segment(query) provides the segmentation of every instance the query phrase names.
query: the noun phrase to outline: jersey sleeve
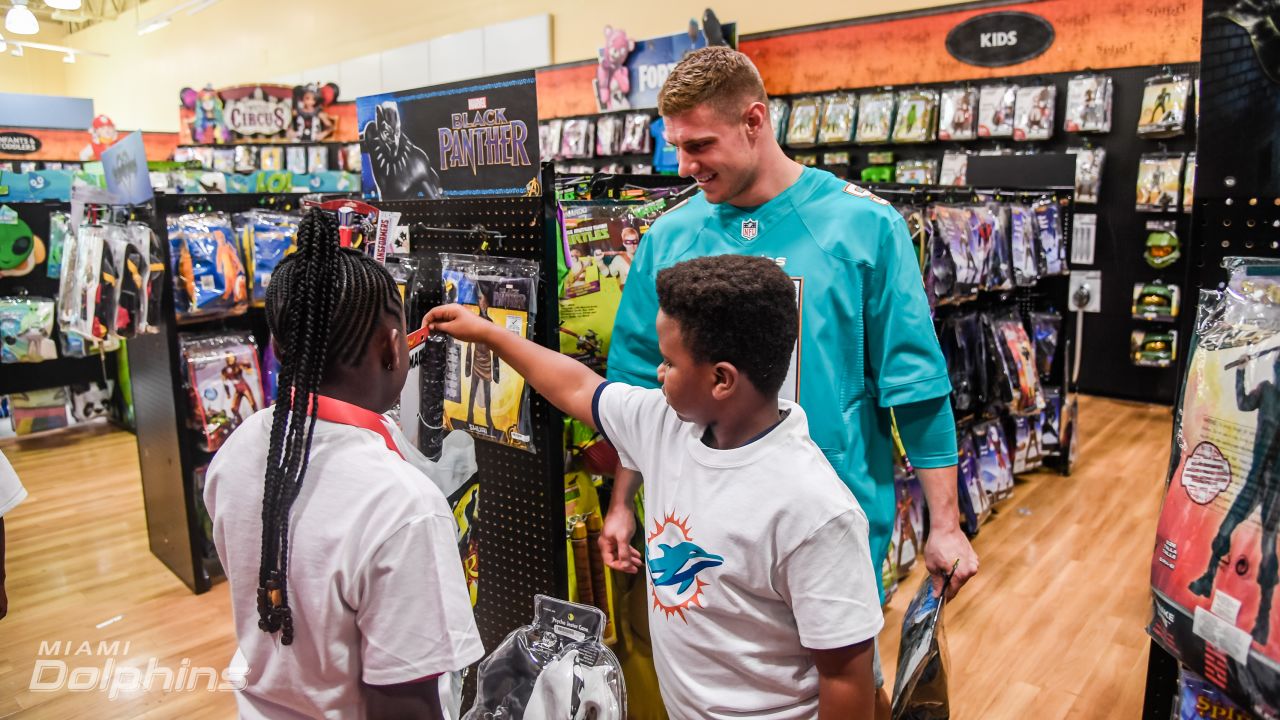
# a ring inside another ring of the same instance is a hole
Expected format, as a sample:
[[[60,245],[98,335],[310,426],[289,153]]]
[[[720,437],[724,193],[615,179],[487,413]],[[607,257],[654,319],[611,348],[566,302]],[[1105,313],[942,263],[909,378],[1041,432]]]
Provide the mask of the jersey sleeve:
[[[450,518],[433,514],[417,517],[387,538],[372,555],[359,574],[360,603],[355,616],[360,632],[364,682],[377,686],[404,683],[465,668],[483,656],[483,647],[476,628],[456,542],[456,530]]]
[[[22,502],[27,496],[27,492],[21,483],[15,471],[2,453],[0,453],[0,519]]]
[[[882,237],[876,261],[866,289],[865,321],[869,378],[876,391],[879,407],[889,407],[949,395],[951,388],[947,370],[933,324],[916,258],[905,221],[894,211],[891,216],[881,220]]]
[[[593,418],[598,429],[612,444],[618,452],[620,462],[623,467],[643,473],[653,462],[656,450],[662,446],[667,427],[674,416],[661,390],[642,388],[614,382],[605,382],[598,387],[593,402]]]
[[[615,321],[608,358],[607,375],[610,380],[647,388],[658,387],[657,368],[661,361],[655,326],[658,309],[653,245],[660,240],[660,226],[654,226],[641,242],[629,272]]]
[[[874,638],[882,628],[884,620],[879,601],[879,581],[874,573],[869,550],[868,523],[860,511],[852,508],[824,524],[785,558],[777,571],[778,589],[792,611],[803,646],[811,650],[828,650],[857,644]]]
[[[949,396],[944,396],[927,400],[896,406],[893,411],[907,456],[914,467],[923,469],[948,467],[957,464],[958,458],[955,423]]]

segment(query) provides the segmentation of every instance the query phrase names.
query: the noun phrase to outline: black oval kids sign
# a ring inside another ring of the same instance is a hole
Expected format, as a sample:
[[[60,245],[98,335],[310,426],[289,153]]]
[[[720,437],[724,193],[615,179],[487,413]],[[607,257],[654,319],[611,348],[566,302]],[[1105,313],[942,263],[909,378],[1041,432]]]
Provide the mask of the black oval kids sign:
[[[1042,55],[1052,45],[1055,35],[1054,27],[1042,17],[1024,12],[1004,11],[990,13],[973,17],[954,27],[946,37],[946,48],[953,57],[967,64],[985,67],[1000,67],[1018,64]]]
[[[21,154],[31,154],[39,151],[42,146],[40,139],[32,135],[13,131],[0,132],[0,153]]]

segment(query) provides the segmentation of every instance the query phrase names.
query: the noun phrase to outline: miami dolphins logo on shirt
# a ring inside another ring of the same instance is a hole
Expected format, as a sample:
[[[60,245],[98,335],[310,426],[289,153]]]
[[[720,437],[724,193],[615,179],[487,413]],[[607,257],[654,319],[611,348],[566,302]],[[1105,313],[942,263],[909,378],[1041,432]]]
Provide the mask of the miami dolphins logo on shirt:
[[[709,584],[699,576],[708,570],[723,564],[724,558],[709,552],[694,542],[691,536],[687,517],[682,520],[669,513],[660,521],[655,522],[655,530],[646,537],[646,560],[651,582],[654,607],[663,611],[667,617],[678,615],[687,623],[686,611],[693,607],[702,607],[703,589]]]

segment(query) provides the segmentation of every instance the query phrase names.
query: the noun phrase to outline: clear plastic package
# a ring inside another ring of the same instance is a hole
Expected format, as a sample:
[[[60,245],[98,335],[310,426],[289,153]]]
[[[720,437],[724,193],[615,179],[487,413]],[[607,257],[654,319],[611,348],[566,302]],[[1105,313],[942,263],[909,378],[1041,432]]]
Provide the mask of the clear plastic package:
[[[857,124],[856,143],[883,143],[889,140],[893,127],[893,119],[895,104],[895,94],[891,91],[865,93],[859,96],[859,103],[857,115]]]
[[[1106,133],[1111,131],[1112,101],[1113,80],[1109,75],[1099,74],[1088,74],[1071,78],[1068,83],[1066,110],[1064,118],[1064,131],[1074,133]]]
[[[980,91],[978,137],[1013,137],[1018,86],[1000,84],[983,86]]]
[[[979,103],[978,91],[975,87],[947,88],[941,91],[939,120],[937,136],[940,141],[961,141],[972,140],[977,137],[976,123]]]
[[[1025,141],[1046,140],[1053,136],[1056,96],[1056,85],[1020,87],[1017,91],[1013,137],[1014,141]]]

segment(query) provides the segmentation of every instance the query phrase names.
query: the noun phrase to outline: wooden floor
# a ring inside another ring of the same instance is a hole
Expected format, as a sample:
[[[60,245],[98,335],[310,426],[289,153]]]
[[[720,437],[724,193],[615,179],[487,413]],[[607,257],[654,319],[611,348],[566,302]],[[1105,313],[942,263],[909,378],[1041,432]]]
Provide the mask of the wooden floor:
[[[975,540],[983,570],[947,610],[946,624],[952,662],[953,717],[961,720],[1015,718],[1134,718],[1140,715],[1148,643],[1143,630],[1149,614],[1148,573],[1170,439],[1170,414],[1167,408],[1082,398],[1082,458],[1072,478],[1040,473],[1028,477]],[[123,431],[68,435],[34,444],[0,443],[31,494],[7,519],[9,617],[0,621],[0,716],[51,718],[228,718],[236,715],[232,695],[202,690],[177,692],[125,692],[112,701],[104,690],[35,692],[29,688],[43,642],[120,644],[115,666],[145,667],[153,656],[159,667],[224,667],[235,647],[226,584],[195,597],[149,552],[134,439]],[[890,605],[883,640],[887,681],[892,684],[902,613],[921,575],[917,570]],[[68,667],[103,667],[108,657],[70,654],[63,648]]]

